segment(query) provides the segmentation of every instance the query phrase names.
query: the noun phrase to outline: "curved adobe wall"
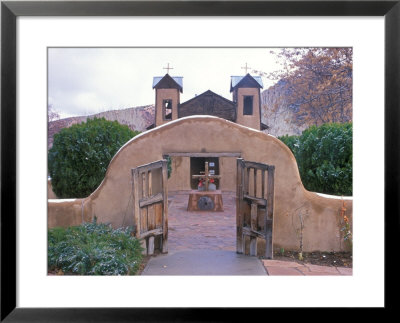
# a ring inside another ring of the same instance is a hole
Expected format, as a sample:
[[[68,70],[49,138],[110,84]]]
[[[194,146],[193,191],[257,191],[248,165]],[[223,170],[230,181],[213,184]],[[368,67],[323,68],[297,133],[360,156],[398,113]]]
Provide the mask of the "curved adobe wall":
[[[303,216],[304,221],[303,238],[303,251],[337,251],[345,249],[340,232],[340,210],[343,200],[324,197],[305,190],[301,182],[295,158],[289,149],[281,141],[270,135],[219,118],[207,116],[192,116],[174,121],[146,132],[134,138],[122,147],[112,160],[102,183],[84,202],[84,219],[96,216],[100,222],[109,222],[115,227],[126,225],[132,225],[133,213],[132,201],[131,168],[161,159],[164,153],[179,152],[240,152],[243,159],[275,165],[275,181],[274,246],[278,248],[293,249],[297,250],[299,246],[300,225],[299,214]],[[70,217],[68,204],[64,205],[64,210],[60,210],[60,203],[57,214],[64,213],[63,219]],[[352,216],[352,202],[349,198],[346,202],[347,215]],[[55,216],[50,202],[49,202],[49,217]]]

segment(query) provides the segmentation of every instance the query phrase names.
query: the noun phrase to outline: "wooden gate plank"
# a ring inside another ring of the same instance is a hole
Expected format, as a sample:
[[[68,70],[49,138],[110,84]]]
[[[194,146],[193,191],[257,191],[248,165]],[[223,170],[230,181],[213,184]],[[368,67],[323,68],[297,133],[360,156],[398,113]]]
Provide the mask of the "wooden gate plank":
[[[265,206],[267,205],[267,201],[265,199],[257,198],[256,197],[245,194],[243,197],[244,199],[248,199],[249,201],[249,203],[256,203],[261,206]]]
[[[138,169],[133,169],[132,171],[132,175],[133,195],[134,215],[134,225],[136,228],[136,237],[138,237],[139,238],[141,230],[140,221],[140,209],[138,201],[139,201],[139,178]]]
[[[145,182],[144,189],[144,197],[150,197],[149,192],[149,175],[150,171],[145,171],[144,174],[144,184]]]
[[[250,194],[250,168],[246,168],[246,172],[244,184],[244,193],[248,195]]]
[[[251,229],[253,230],[257,230],[257,219],[258,207],[256,203],[252,203],[251,206]]]
[[[168,176],[167,161],[163,159],[162,164],[162,178],[163,200],[163,229],[162,246],[162,250],[163,254],[168,252],[168,200],[167,193],[168,195],[167,186]]]
[[[265,197],[265,170],[262,170],[261,186],[261,190],[262,190],[261,194],[261,198],[264,199]]]
[[[140,232],[140,236],[142,236],[142,232],[143,233],[147,231],[148,231],[148,211],[147,207],[143,207],[145,208],[140,208],[140,228],[141,228]]]
[[[273,244],[273,210],[274,188],[274,166],[256,162],[251,162],[238,158],[237,161],[237,199],[236,203],[237,211],[236,217],[237,225],[237,252],[247,254],[254,256],[258,255],[257,244],[257,239],[262,239],[266,241],[266,252],[265,254],[267,258],[272,258]],[[250,184],[250,172],[254,182]],[[266,171],[268,177],[266,182]]]
[[[254,192],[253,196],[256,197],[257,197],[257,168],[254,168],[254,176],[253,174],[254,182]]]
[[[243,159],[239,158],[237,160],[237,171],[236,204],[236,224],[237,230],[236,245],[236,252],[240,254],[244,253],[245,248],[244,250],[243,223],[242,203],[243,199],[243,184],[244,174]]]
[[[257,237],[263,239],[265,239],[265,232],[261,232],[254,230],[253,230],[248,227],[244,227],[243,230],[243,234],[245,235]]]
[[[155,209],[155,224],[156,228],[161,228],[163,225],[163,203],[156,203],[155,205],[154,203]]]
[[[158,193],[152,196],[146,197],[145,197],[139,200],[139,205],[140,207],[144,207],[152,204],[160,202],[164,200],[163,193]]]
[[[147,206],[147,208],[148,228],[146,229],[151,230],[155,229],[155,208],[154,204]]]
[[[168,218],[167,189],[166,185],[167,181],[167,160],[162,160],[155,162],[140,166],[131,170],[132,176],[134,211],[135,236],[141,240],[141,245],[147,250],[143,253],[150,255],[154,254],[155,248],[161,248],[163,253],[168,251],[167,243],[168,231]],[[161,187],[156,188],[156,194],[153,194],[153,180],[157,180],[160,176]],[[157,236],[157,244],[155,240]]]

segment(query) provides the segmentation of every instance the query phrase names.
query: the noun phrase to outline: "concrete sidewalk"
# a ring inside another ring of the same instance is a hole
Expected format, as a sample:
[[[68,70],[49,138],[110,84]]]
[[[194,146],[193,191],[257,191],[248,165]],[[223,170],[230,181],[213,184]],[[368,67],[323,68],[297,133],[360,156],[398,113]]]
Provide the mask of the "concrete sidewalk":
[[[198,250],[192,250],[180,251],[165,255],[159,255],[150,259],[145,269],[143,270],[142,275],[267,275],[266,271],[261,261],[256,257],[251,257],[237,254],[237,252],[220,250],[207,250],[202,249]]]
[[[296,276],[351,276],[353,271],[352,268],[322,266],[305,263],[299,263],[294,261],[270,260],[262,260],[256,257],[246,256],[235,253],[237,252],[218,250],[191,250],[179,251],[163,255],[159,255],[151,258],[141,275],[227,275],[243,275]]]

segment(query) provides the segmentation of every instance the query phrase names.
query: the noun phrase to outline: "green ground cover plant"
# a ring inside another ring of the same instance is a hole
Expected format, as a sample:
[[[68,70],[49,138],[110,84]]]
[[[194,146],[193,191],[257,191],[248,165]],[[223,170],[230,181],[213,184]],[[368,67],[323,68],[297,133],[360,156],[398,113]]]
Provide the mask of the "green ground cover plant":
[[[66,228],[52,228],[48,230],[48,271],[61,271],[65,274],[84,275],[135,275],[139,269],[143,258],[142,253],[142,248],[138,239],[132,236],[132,232],[131,228],[113,229],[110,225],[97,223],[96,218],[93,222]]]
[[[54,135],[54,140],[53,145],[48,154],[48,168],[52,183],[52,187],[54,192],[58,198],[81,198],[86,197],[92,193],[100,184],[104,177],[109,164],[111,160],[118,150],[130,139],[141,132],[133,131],[127,126],[119,124],[117,121],[109,121],[104,118],[94,118],[61,130],[60,132]]]
[[[352,196],[352,123],[327,123],[320,126],[312,126],[304,131],[301,136],[285,136],[279,137],[292,151],[296,159],[303,184],[307,190],[334,195]]]

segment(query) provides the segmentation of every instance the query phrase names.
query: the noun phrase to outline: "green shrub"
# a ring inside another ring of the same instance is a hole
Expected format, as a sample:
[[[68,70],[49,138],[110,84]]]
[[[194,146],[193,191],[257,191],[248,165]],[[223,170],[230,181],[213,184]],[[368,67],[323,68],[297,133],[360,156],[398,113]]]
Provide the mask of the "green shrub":
[[[312,126],[304,131],[301,136],[285,136],[279,137],[292,151],[297,161],[301,178],[305,188],[309,190],[327,194],[352,196],[352,123],[328,123],[320,126]]]
[[[119,124],[117,121],[108,121],[104,118],[98,119],[88,119],[86,123],[77,124],[70,127],[62,129],[59,133],[54,135],[53,147],[49,150],[48,159],[49,174],[51,178],[54,193],[60,198],[73,198],[85,197],[89,195],[99,186],[105,175],[108,166],[112,158],[119,149],[130,139],[139,133],[130,130],[128,126]]]
[[[138,270],[142,260],[142,248],[138,239],[132,236],[130,228],[113,230],[110,225],[102,224],[97,224],[95,220],[93,223],[88,223],[78,226],[66,228],[53,228],[48,230],[48,270],[61,270],[67,274],[92,275],[134,275]]]

